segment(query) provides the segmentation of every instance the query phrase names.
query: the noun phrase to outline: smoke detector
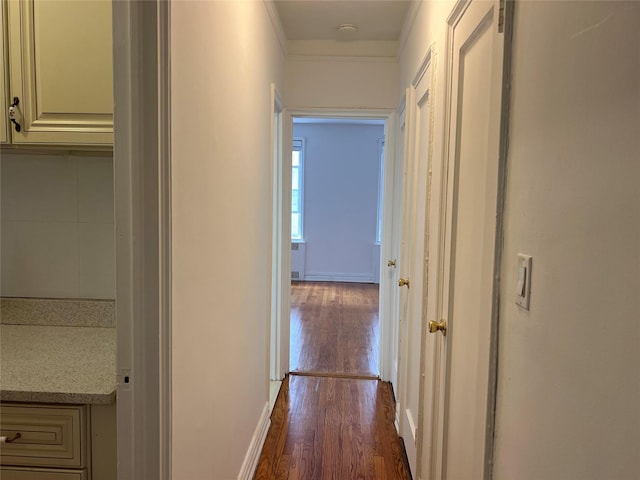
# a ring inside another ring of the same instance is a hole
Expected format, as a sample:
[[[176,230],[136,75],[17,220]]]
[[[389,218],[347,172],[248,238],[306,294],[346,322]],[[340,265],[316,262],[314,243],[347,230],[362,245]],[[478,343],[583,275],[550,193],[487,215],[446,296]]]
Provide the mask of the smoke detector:
[[[337,31],[341,33],[352,33],[357,32],[358,28],[355,24],[345,23],[337,26]]]

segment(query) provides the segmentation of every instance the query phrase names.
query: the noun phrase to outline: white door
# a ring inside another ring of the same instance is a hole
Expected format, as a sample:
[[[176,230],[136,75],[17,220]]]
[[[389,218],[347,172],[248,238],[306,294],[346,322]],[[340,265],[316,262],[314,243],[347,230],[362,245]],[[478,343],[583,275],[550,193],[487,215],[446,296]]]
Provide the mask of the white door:
[[[423,310],[426,299],[425,284],[424,280],[427,266],[426,246],[427,230],[426,214],[428,206],[430,179],[429,175],[431,159],[430,149],[431,116],[430,109],[430,56],[421,69],[421,74],[409,91],[408,101],[411,106],[410,127],[412,134],[408,137],[412,147],[408,149],[405,185],[405,207],[407,212],[402,219],[409,224],[403,226],[403,251],[401,273],[411,282],[404,297],[403,312],[405,342],[401,349],[404,360],[402,364],[401,429],[410,466],[414,476],[418,474],[419,432],[422,419],[422,404],[420,396],[422,384],[422,360],[425,334],[423,318]]]
[[[397,399],[398,403],[397,414],[399,422],[399,434],[404,440],[407,455],[411,469],[415,470],[415,437],[417,425],[417,416],[415,420],[406,409],[407,401],[405,397],[407,388],[406,384],[411,381],[408,377],[408,346],[409,337],[408,320],[410,313],[410,295],[408,282],[412,274],[411,265],[411,258],[413,234],[413,217],[415,203],[413,199],[414,188],[413,181],[415,177],[413,170],[415,163],[412,157],[412,139],[410,126],[410,111],[406,109],[401,127],[404,134],[404,150],[402,188],[403,193],[400,244],[400,253],[398,261],[398,278],[399,282],[398,309],[398,327],[399,331],[398,352],[399,371]],[[412,89],[407,89],[406,97],[406,104],[411,106]]]
[[[442,336],[441,362],[444,369],[444,391],[440,443],[436,457],[436,478],[451,480],[482,480],[490,456],[493,416],[488,411],[490,392],[490,359],[493,317],[494,265],[496,242],[496,221],[499,172],[501,103],[504,36],[499,30],[499,2],[472,0],[449,17],[448,59],[450,68],[447,112],[448,123],[445,166],[443,246],[440,306],[441,320],[446,323],[446,336]]]
[[[394,160],[385,164],[385,200],[383,252],[380,306],[381,313],[388,317],[387,340],[381,344],[381,350],[386,348],[386,361],[380,362],[383,373],[383,380],[391,381],[397,401],[399,397],[398,381],[399,369],[398,349],[399,337],[399,296],[400,292],[398,288],[400,248],[402,221],[403,183],[404,173],[404,149],[405,109],[403,104],[398,113],[398,122],[393,124],[396,149],[395,155],[387,157]],[[389,366],[387,371],[384,366]]]

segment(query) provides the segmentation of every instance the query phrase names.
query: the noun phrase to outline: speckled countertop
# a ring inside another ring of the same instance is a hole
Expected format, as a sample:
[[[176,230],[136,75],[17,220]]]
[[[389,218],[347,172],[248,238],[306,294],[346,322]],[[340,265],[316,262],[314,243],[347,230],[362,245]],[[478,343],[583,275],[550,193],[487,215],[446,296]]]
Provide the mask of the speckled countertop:
[[[51,326],[35,325],[10,325],[2,324],[0,328],[0,400],[8,401],[88,404],[107,404],[115,401],[115,363],[116,341],[115,328]]]

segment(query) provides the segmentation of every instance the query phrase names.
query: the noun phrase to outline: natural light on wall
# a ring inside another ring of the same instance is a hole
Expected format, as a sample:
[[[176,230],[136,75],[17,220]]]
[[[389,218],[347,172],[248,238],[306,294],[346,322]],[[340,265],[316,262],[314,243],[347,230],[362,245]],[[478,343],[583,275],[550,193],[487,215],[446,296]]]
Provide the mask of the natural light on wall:
[[[303,241],[303,220],[302,216],[303,182],[304,138],[294,138],[292,144],[292,215],[291,236],[292,240]]]

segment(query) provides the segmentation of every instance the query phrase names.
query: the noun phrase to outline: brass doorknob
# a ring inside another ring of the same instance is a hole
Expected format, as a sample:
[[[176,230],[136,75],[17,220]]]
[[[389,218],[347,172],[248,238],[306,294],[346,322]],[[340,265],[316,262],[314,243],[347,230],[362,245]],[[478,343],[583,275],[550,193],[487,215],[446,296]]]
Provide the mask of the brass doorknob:
[[[396,261],[394,260],[388,260],[387,265],[389,267],[396,266]]]
[[[400,278],[398,283],[399,287],[405,286],[409,287],[409,281],[408,279]]]
[[[436,321],[429,321],[428,326],[430,334],[431,333],[435,333],[442,330],[443,336],[446,336],[447,327],[445,321],[438,322]]]

